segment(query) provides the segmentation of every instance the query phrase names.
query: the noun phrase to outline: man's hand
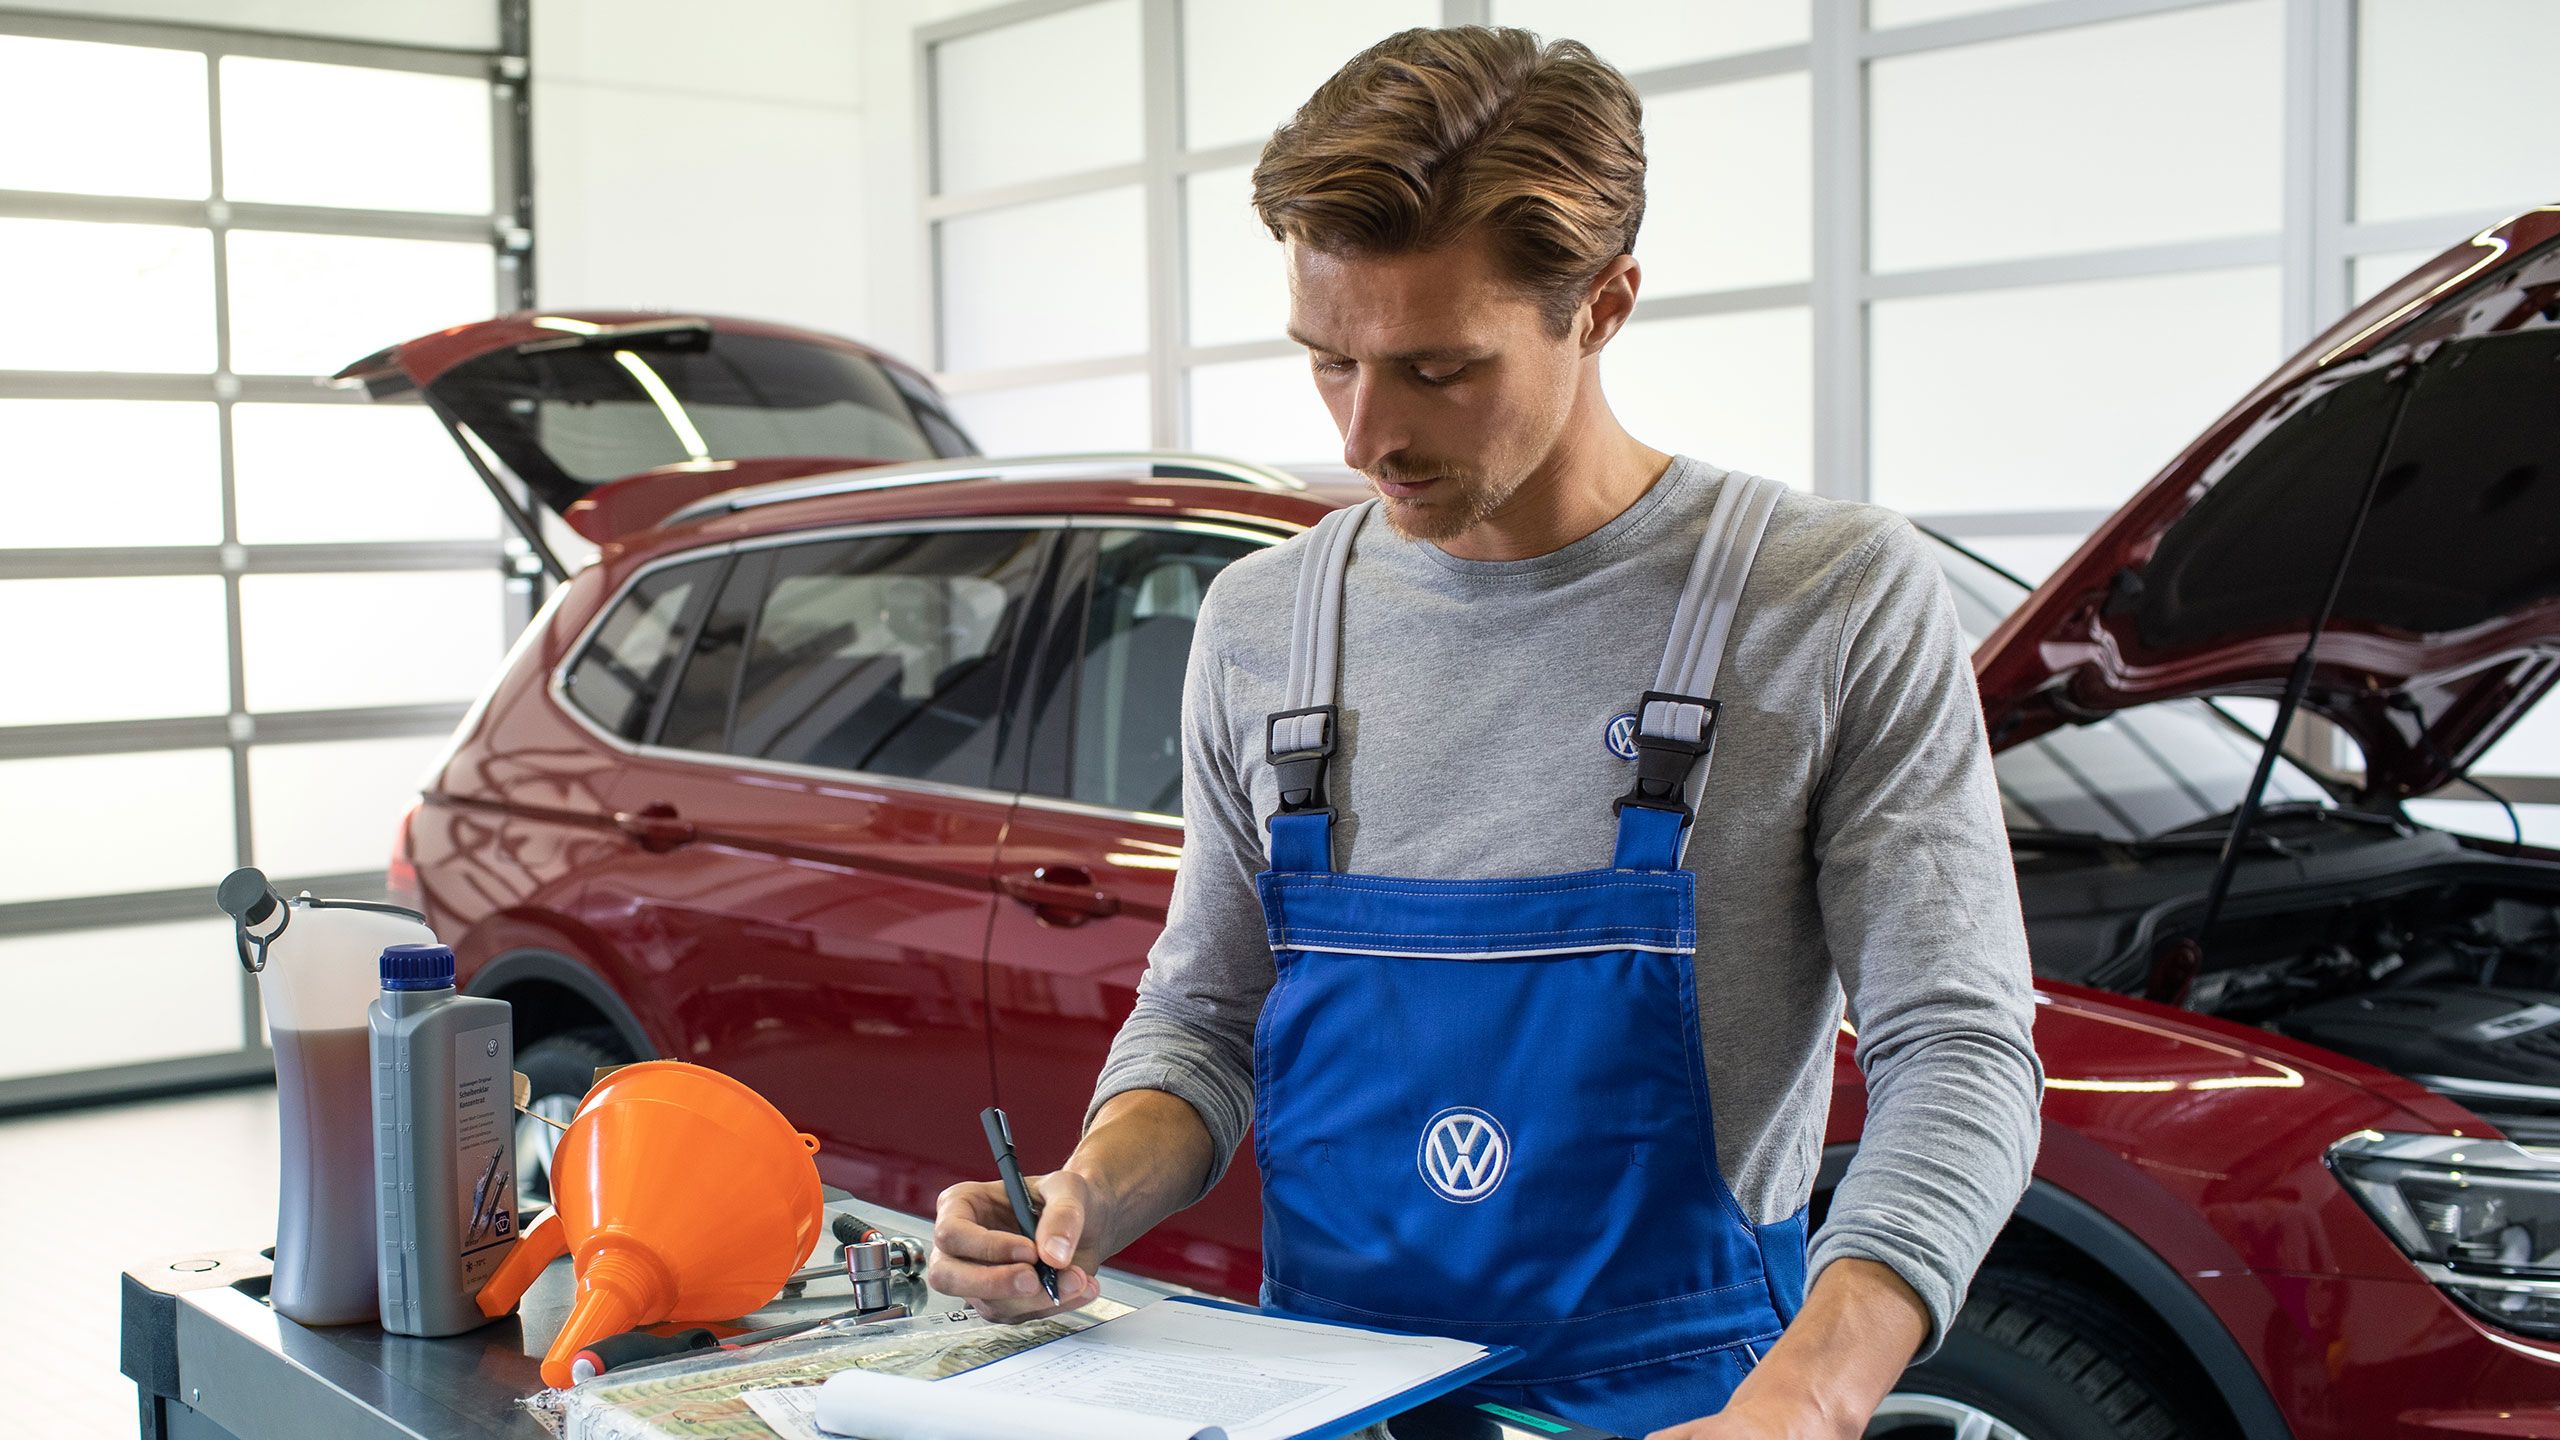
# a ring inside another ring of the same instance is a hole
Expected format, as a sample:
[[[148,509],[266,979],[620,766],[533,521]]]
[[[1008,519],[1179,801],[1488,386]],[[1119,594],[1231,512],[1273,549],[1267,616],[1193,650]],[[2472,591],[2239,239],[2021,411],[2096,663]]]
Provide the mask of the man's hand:
[[[987,1319],[1012,1323],[1079,1308],[1100,1295],[1095,1273],[1104,1257],[1090,1238],[1107,1232],[1109,1227],[1090,1223],[1098,1201],[1092,1185],[1069,1171],[1024,1178],[1038,1206],[1038,1256],[1055,1268],[1059,1299],[1052,1305],[1033,1271],[1034,1240],[1019,1233],[1005,1187],[999,1182],[970,1182],[951,1186],[938,1196],[933,1252],[925,1277],[931,1289],[969,1301]]]
[[[1716,1415],[1654,1432],[1645,1440],[1857,1440],[1865,1427],[1824,1414],[1821,1406],[1807,1396],[1782,1397],[1772,1388],[1755,1393],[1738,1391],[1732,1402]]]
[[[1657,1431],[1646,1440],[1855,1440],[1928,1333],[1928,1313],[1916,1293],[1887,1266],[1862,1258],[1845,1258],[1823,1267],[1798,1315],[1718,1414]]]

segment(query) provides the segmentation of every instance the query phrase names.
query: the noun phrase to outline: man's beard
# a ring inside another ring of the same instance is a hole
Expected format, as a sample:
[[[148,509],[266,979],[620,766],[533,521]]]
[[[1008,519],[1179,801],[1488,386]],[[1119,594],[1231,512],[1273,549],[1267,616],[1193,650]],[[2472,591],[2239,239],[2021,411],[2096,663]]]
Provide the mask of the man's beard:
[[[1518,489],[1517,483],[1506,487],[1481,476],[1408,471],[1403,474],[1389,474],[1387,478],[1401,484],[1428,477],[1436,483],[1417,498],[1397,498],[1380,492],[1383,516],[1398,535],[1405,539],[1438,542],[1466,532],[1500,509]]]

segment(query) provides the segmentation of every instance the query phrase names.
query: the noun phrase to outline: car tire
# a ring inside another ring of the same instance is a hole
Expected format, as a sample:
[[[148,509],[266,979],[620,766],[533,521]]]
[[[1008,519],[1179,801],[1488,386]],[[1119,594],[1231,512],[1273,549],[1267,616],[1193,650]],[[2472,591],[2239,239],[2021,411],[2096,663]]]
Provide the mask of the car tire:
[[[516,1057],[516,1067],[529,1079],[528,1115],[517,1115],[515,1142],[519,1208],[531,1209],[551,1202],[550,1161],[560,1132],[535,1115],[566,1124],[592,1083],[595,1069],[629,1063],[634,1059],[611,1028],[597,1027],[552,1034],[523,1049]]]
[[[2194,1386],[2187,1366],[2152,1322],[2107,1297],[2063,1280],[2007,1270],[1982,1271],[1939,1351],[1907,1372],[1864,1432],[1866,1440],[1940,1440],[1959,1435],[1978,1440],[2217,1440],[2230,1434],[2228,1423],[2186,1398]]]

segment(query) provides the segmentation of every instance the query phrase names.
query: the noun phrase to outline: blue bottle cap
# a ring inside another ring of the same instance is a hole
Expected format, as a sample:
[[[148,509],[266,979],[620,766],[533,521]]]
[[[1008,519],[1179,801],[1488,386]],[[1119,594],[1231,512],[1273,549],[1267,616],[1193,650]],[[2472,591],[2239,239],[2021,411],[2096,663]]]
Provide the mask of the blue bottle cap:
[[[381,987],[387,991],[416,991],[453,987],[457,967],[454,952],[440,944],[404,944],[384,948],[380,958]]]

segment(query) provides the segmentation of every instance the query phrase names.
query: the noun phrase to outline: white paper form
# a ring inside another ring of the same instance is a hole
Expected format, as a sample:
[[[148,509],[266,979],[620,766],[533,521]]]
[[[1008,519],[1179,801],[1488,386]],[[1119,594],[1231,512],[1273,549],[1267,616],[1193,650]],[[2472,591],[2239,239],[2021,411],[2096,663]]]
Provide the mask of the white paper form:
[[[1044,1397],[1035,1402],[1020,1397],[954,1389],[947,1384],[864,1371],[846,1371],[819,1385],[750,1391],[744,1397],[751,1409],[784,1440],[1079,1440],[1226,1440],[1219,1428],[1159,1417],[1101,1410]]]
[[[1229,1440],[1280,1440],[1325,1427],[1484,1358],[1487,1348],[1470,1342],[1359,1330],[1171,1299],[933,1384],[1007,1398],[1032,1413],[1053,1399],[1132,1416],[1155,1416],[1222,1428]]]

